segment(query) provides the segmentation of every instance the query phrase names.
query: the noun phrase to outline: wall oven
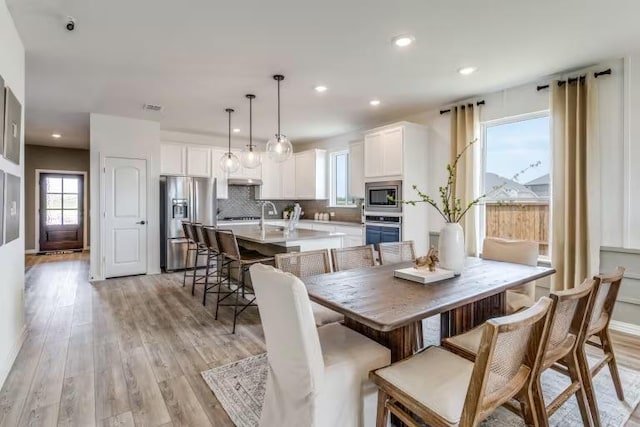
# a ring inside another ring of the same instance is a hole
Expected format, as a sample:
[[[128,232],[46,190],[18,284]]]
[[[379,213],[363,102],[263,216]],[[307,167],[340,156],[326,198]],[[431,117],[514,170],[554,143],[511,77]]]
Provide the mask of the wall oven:
[[[394,242],[398,242],[402,241],[402,216],[371,215],[365,215],[365,239],[367,245],[372,244],[378,249],[378,243]]]
[[[365,211],[382,212],[386,213],[389,212],[398,213],[402,212],[402,205],[397,201],[402,199],[402,181],[387,181],[385,182],[370,182],[365,184]]]

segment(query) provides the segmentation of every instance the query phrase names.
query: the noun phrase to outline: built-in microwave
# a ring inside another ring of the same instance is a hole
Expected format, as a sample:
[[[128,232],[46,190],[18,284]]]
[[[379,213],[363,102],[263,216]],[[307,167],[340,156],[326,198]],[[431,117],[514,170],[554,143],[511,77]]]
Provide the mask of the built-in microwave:
[[[365,184],[365,211],[372,212],[402,212],[402,206],[399,202],[402,198],[402,181],[388,181],[384,182],[370,182]]]

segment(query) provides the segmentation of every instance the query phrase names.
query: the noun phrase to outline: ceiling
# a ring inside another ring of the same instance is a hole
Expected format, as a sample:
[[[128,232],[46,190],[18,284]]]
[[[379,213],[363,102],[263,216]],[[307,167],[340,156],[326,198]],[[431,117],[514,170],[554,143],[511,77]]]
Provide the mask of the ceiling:
[[[161,0],[6,0],[26,49],[26,141],[33,144],[88,148],[90,111],[160,121],[162,129],[226,135],[227,124],[226,107],[236,108],[233,126],[241,128],[240,136],[248,135],[248,102],[243,95],[254,92],[254,136],[265,140],[276,132],[276,85],[271,75],[282,72],[286,77],[282,85],[282,132],[295,142],[311,141],[392,120],[458,99],[530,81],[555,72],[621,56],[640,47],[640,3],[636,0],[509,0],[402,0],[328,0],[312,2],[295,0],[176,1]],[[404,32],[415,36],[415,44],[403,49],[396,48],[390,38]],[[468,64],[479,68],[475,74],[464,77],[455,71]],[[65,28],[67,14],[77,18],[76,31],[68,32]],[[146,112],[141,107],[146,103],[163,105],[162,112]],[[319,83],[330,88],[321,95],[312,89]],[[368,104],[375,97],[382,101],[376,108]],[[64,135],[57,141],[50,137],[54,131]]]

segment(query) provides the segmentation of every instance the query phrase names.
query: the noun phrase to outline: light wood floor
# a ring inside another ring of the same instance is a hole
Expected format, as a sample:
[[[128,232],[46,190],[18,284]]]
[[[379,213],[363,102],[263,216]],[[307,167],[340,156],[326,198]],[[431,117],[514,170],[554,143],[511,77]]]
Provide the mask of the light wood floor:
[[[222,309],[219,321],[213,319],[214,304],[201,305],[201,292],[192,298],[189,288],[182,288],[180,275],[140,276],[89,284],[88,279],[88,255],[28,256],[25,300],[28,335],[0,394],[0,426],[30,425],[123,426],[232,426],[230,420],[200,375],[201,371],[266,351],[256,308],[250,308],[240,319],[236,336],[230,334],[230,308]],[[640,370],[640,339],[616,334],[617,353],[620,364]],[[640,412],[637,408],[628,426],[640,426]]]

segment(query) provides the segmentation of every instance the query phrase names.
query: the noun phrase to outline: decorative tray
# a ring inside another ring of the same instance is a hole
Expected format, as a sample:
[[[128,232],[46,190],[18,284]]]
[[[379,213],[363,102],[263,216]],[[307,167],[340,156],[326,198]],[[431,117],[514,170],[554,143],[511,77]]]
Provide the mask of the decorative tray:
[[[394,275],[395,277],[420,283],[425,284],[433,283],[454,277],[454,272],[448,270],[437,268],[433,272],[426,268],[420,268],[411,267],[407,268],[394,270]]]

